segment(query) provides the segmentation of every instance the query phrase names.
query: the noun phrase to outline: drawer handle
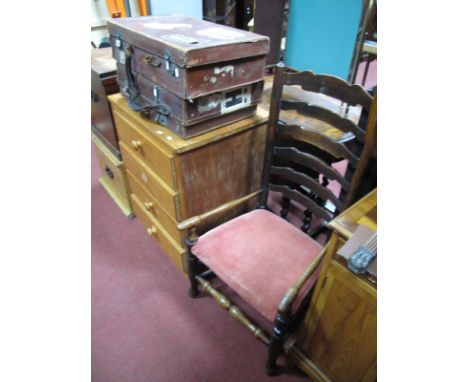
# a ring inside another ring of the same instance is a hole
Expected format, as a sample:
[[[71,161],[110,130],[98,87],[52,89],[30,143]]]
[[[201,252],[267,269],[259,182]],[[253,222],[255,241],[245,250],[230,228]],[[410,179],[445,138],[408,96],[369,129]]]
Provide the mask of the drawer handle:
[[[152,208],[154,204],[152,203],[154,202],[145,202],[143,203],[146,210],[150,211]]]
[[[147,232],[149,236],[152,236],[156,235],[157,231],[157,228],[155,226],[151,226],[153,227],[147,228]]]
[[[142,145],[141,141],[137,140],[132,140],[131,143],[134,149],[135,150],[139,150],[142,146]]]
[[[105,171],[107,175],[110,179],[113,179],[114,177],[113,173],[110,168],[106,165],[105,167]]]

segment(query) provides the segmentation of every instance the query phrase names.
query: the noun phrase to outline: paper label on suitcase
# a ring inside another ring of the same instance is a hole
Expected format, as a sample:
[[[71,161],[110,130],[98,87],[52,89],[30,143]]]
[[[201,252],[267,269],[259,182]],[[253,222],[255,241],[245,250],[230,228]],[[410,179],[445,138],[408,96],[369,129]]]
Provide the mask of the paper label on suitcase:
[[[217,108],[220,103],[221,99],[221,95],[219,94],[213,94],[215,95],[210,95],[203,97],[200,98],[197,103],[197,109],[198,113],[202,113],[205,112],[210,111]]]
[[[229,29],[218,27],[213,27],[209,28],[203,29],[196,31],[197,34],[208,37],[220,40],[230,40],[242,38],[246,34],[241,31],[233,29],[235,28]]]
[[[250,85],[232,90],[227,91],[222,93],[221,110],[221,114],[226,114],[245,107],[249,106],[251,103],[251,85]]]
[[[121,50],[120,50],[118,52],[118,62],[123,65],[125,65],[125,59],[126,61],[125,52]]]
[[[161,39],[171,41],[173,41],[189,45],[203,44],[204,43],[209,42],[209,40],[207,39],[195,38],[191,36],[182,35],[178,34],[175,34],[171,35],[165,35],[161,36]]]

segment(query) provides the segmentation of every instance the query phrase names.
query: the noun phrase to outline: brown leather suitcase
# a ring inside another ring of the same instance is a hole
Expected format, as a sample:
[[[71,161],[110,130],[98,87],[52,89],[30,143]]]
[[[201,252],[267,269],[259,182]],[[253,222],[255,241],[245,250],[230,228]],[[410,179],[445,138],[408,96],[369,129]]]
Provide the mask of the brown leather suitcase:
[[[254,115],[257,104],[261,102],[263,87],[263,81],[253,83],[196,98],[191,101],[180,97],[140,74],[134,74],[134,80],[140,94],[138,102],[143,105],[156,105],[148,108],[143,107],[140,111],[147,117],[167,127],[183,138],[189,138],[214,129],[235,121]],[[125,73],[120,64],[118,64],[118,81],[123,87],[127,86]],[[123,92],[124,97],[131,102],[128,94]]]
[[[121,86],[121,93],[127,98],[129,105],[133,110],[141,112],[171,129],[182,136],[187,137],[202,133],[205,125],[207,131],[253,114],[260,97],[256,97],[256,89],[260,88],[263,77],[265,57],[269,49],[269,41],[267,37],[183,16],[168,15],[133,18],[115,19],[108,22],[114,56],[118,63],[118,80]],[[172,103],[162,103],[161,95],[166,90],[173,94]],[[231,90],[236,92],[233,101],[236,107],[223,107],[221,99],[225,99],[225,105],[230,105]],[[209,105],[212,109],[210,113],[204,112],[203,105],[210,99]],[[178,115],[174,114],[176,109],[187,110]],[[218,100],[218,105],[213,106],[213,100]],[[244,93],[250,88],[250,96]],[[196,121],[197,133],[193,128]],[[216,107],[221,111],[215,113]],[[241,93],[247,96],[241,98]]]
[[[130,71],[142,74],[151,79],[157,79],[157,83],[181,97],[191,99],[218,91],[262,80],[263,74],[264,59],[269,50],[269,41],[268,37],[204,21],[175,15],[113,19],[108,21],[109,30],[114,56],[118,62],[129,67]]]
[[[107,100],[107,95],[118,93],[119,89],[116,72],[117,72],[116,63],[113,57],[111,48],[104,48],[102,49],[96,49],[91,51],[91,122],[92,130],[115,156],[120,157],[120,150],[119,150],[117,133],[115,128],[110,106]]]

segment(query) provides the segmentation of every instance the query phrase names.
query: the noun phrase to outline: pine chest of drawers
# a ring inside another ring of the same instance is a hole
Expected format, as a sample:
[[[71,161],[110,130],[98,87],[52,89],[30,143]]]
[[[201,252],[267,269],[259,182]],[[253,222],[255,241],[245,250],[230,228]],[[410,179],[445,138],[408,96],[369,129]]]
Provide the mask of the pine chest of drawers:
[[[99,182],[121,210],[127,218],[133,218],[133,213],[131,207],[130,196],[127,176],[124,165],[121,159],[114,154],[104,142],[101,138],[96,135],[94,129],[91,136],[94,144],[96,154],[99,164],[101,172],[101,177],[99,178]]]
[[[222,204],[249,194],[260,189],[260,185],[266,135],[267,112],[260,107],[255,116],[231,124],[210,132],[185,140],[179,137],[165,127],[142,117],[128,107],[125,99],[119,93],[108,97],[111,105],[114,119],[118,134],[121,152],[127,171],[133,210],[146,229],[180,270],[185,271],[183,256],[185,249],[184,237],[177,229],[177,223],[188,218],[210,210]],[[215,221],[207,222],[205,230],[246,210],[254,207],[254,200],[227,215],[221,216]]]

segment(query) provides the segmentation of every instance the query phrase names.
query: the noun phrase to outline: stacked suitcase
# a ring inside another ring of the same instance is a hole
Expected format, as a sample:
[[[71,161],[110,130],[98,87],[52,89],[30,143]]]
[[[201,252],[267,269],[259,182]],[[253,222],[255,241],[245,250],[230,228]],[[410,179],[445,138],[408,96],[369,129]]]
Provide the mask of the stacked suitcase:
[[[130,108],[167,127],[183,138],[189,138],[255,114],[257,105],[261,101],[265,56],[269,50],[269,41],[267,37],[252,33],[183,16],[168,15],[109,20],[109,30],[114,57],[117,62],[117,78],[120,85],[121,92],[127,100]]]

